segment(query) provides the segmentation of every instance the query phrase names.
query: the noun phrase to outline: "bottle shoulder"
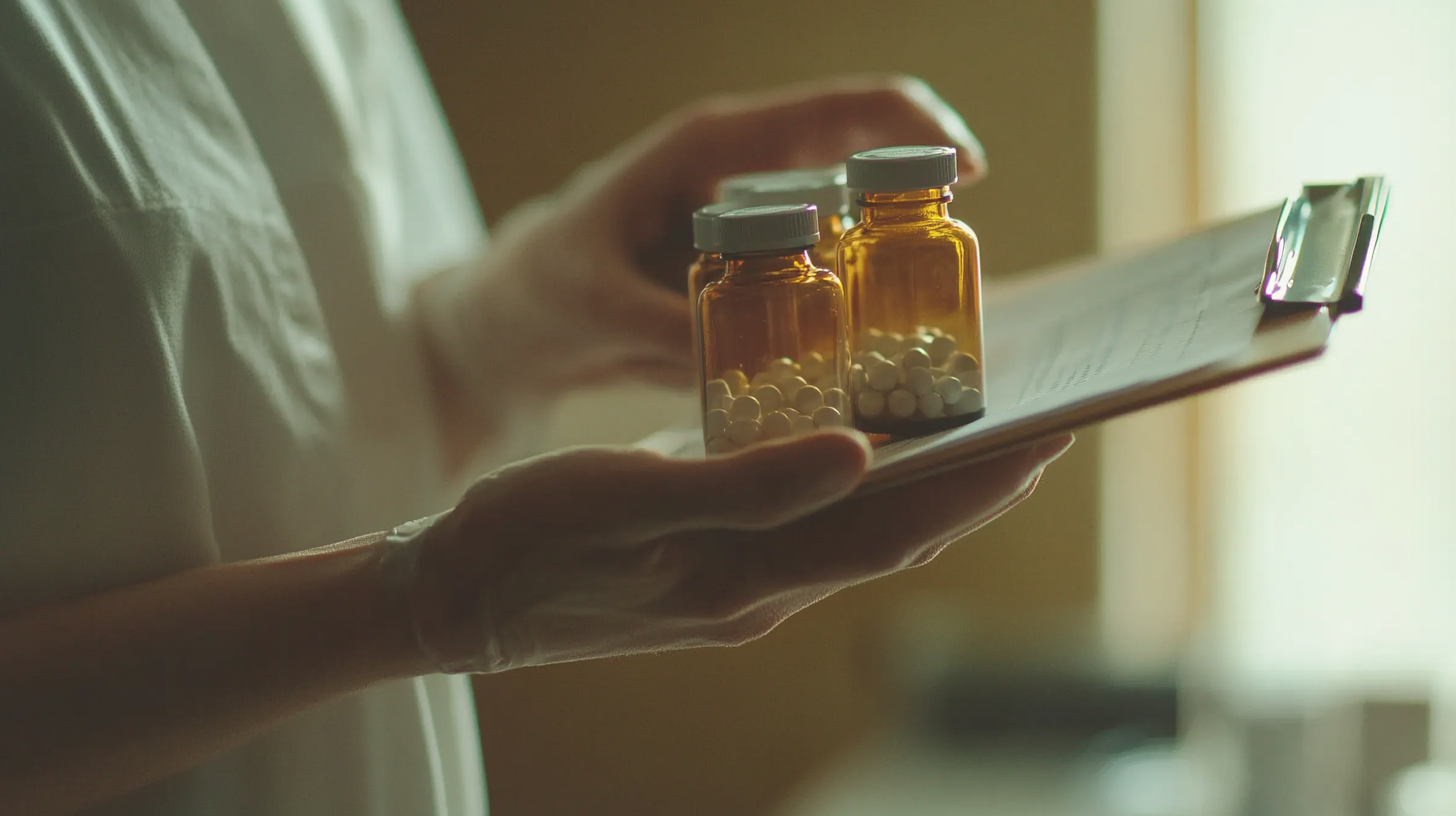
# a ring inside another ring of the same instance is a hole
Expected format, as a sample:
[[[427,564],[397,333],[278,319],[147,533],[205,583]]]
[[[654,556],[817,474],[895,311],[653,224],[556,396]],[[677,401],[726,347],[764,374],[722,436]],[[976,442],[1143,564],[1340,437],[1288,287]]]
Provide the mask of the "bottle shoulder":
[[[979,241],[974,231],[965,222],[952,218],[943,218],[928,222],[869,224],[862,221],[847,230],[840,240],[840,249],[872,245],[884,242],[944,242],[976,245]]]
[[[716,297],[730,295],[734,293],[771,290],[802,289],[806,290],[821,289],[838,289],[843,287],[839,278],[833,271],[818,267],[814,267],[792,275],[751,276],[727,274],[712,282],[704,289],[704,293],[714,292]]]

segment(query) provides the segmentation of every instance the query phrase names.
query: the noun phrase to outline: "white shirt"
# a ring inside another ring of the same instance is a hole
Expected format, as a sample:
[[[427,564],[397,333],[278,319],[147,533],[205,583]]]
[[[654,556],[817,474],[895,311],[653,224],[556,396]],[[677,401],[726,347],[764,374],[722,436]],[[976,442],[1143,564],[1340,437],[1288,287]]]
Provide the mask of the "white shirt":
[[[391,526],[449,505],[416,340],[403,318],[409,291],[419,276],[480,252],[485,234],[456,152],[398,11],[385,0],[112,0],[103,2],[16,0],[0,4],[0,614],[154,578],[184,568],[302,550]],[[306,713],[218,759],[92,812],[103,814],[280,816],[481,814],[486,804],[470,687],[459,677],[384,684]]]

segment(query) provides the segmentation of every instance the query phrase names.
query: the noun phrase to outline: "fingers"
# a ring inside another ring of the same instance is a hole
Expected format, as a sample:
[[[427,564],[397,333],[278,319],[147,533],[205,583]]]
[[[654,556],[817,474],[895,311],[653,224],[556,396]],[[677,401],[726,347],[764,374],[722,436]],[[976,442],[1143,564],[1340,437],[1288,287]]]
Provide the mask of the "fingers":
[[[986,171],[985,152],[960,116],[918,78],[898,77],[853,77],[794,86],[771,93],[722,98],[704,104],[690,126],[683,146],[697,158],[699,167],[720,177],[746,171],[833,164],[860,150],[899,144],[944,144],[958,148],[962,171],[972,182]]]
[[[481,517],[503,519],[538,538],[586,537],[598,541],[637,542],[688,529],[717,528],[757,529],[781,525],[818,510],[848,494],[858,484],[869,461],[869,447],[862,435],[849,432],[822,432],[790,440],[759,445],[739,453],[700,460],[671,459],[646,451],[612,448],[581,448],[541,457],[496,472],[473,486],[465,502],[482,510]]]
[[[962,118],[921,80],[905,76],[851,77],[792,86],[773,92],[719,97],[697,105],[645,135],[627,151],[628,157],[650,167],[653,172],[632,174],[622,179],[628,198],[658,191],[660,199],[710,200],[713,184],[722,177],[738,173],[838,163],[852,153],[877,147],[908,144],[949,145],[957,148],[963,182],[974,182],[987,173],[985,152]]]
[[[684,614],[723,618],[735,610],[745,613],[782,595],[812,588],[830,591],[927,562],[946,545],[991,521],[1031,494],[1044,467],[1060,456],[1071,444],[1070,434],[919,482],[850,500],[774,530],[755,533],[736,532],[719,537],[714,562],[665,603],[678,605]]]

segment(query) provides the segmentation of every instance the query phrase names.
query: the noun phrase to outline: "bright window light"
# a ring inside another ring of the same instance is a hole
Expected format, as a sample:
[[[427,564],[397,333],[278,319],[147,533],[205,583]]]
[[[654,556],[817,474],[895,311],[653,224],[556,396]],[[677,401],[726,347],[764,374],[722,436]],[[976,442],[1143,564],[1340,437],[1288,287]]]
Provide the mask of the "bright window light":
[[[1368,288],[1365,312],[1340,321],[1324,360],[1211,397],[1204,439],[1209,531],[1215,554],[1216,629],[1226,665],[1243,680],[1302,688],[1314,685],[1377,691],[1426,682],[1456,648],[1456,314],[1456,4],[1448,0],[1366,1],[1210,0],[1198,3],[1200,214],[1213,219],[1273,203],[1308,182],[1347,180],[1365,174],[1385,174],[1392,187],[1386,226]]]

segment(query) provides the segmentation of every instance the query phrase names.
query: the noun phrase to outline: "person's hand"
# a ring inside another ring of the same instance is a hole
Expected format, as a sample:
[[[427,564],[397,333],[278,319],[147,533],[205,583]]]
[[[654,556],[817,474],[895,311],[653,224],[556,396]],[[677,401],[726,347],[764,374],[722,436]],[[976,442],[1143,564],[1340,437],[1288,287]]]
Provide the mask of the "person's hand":
[[[1068,435],[898,488],[840,502],[860,483],[870,453],[863,437],[853,432],[822,432],[705,460],[670,459],[638,450],[587,447],[546,455],[504,468],[477,481],[454,511],[399,528],[390,535],[386,561],[406,592],[417,639],[428,658],[442,671],[494,672],[524,666],[709,645],[737,645],[760,637],[795,612],[851,584],[929,562],[948,544],[998,516],[1030,494],[1045,467],[1072,443]]]
[[[711,98],[667,117],[608,156],[584,168],[557,193],[520,206],[493,229],[493,244],[478,264],[439,275],[421,287],[421,299],[430,335],[473,400],[487,408],[509,397],[521,400],[553,396],[571,388],[626,380],[684,387],[694,379],[685,271],[692,256],[690,213],[710,200],[718,179],[742,172],[831,165],[860,150],[895,144],[941,144],[958,148],[962,182],[974,182],[986,172],[985,154],[961,118],[918,79],[891,77],[818,82],[772,92]]]

